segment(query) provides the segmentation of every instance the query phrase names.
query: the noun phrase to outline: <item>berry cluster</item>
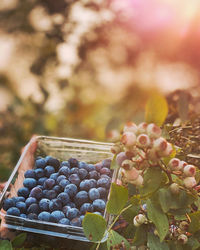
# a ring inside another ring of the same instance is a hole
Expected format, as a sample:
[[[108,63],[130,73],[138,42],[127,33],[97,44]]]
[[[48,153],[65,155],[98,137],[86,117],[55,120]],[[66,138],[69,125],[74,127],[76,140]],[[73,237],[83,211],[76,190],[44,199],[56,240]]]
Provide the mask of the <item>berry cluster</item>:
[[[44,157],[46,158],[38,157],[35,162],[35,168],[26,171],[24,175],[25,178],[22,187],[17,191],[18,196],[6,199],[4,200],[3,208],[7,213],[9,215],[18,216],[24,218],[59,223],[61,224],[81,227],[84,216],[86,212],[92,212],[103,216],[107,200],[108,192],[110,187],[111,179],[110,160],[106,159],[99,163],[94,164],[89,164],[79,161],[75,158],[71,158],[67,161],[60,162],[59,160],[50,156]]]
[[[117,164],[121,167],[122,171],[122,175],[123,181],[131,183],[137,186],[141,186],[143,183],[143,174],[147,168],[162,165],[162,157],[168,157],[173,152],[173,148],[171,144],[167,140],[161,136],[162,130],[156,125],[152,123],[148,124],[144,122],[137,125],[132,122],[128,122],[124,127],[122,135],[119,142],[114,145],[111,150],[116,156],[116,160]],[[176,158],[172,158],[165,169],[168,173],[177,174],[183,181],[184,186],[187,188],[193,188],[196,184],[195,176],[196,172],[196,167],[192,165],[188,165],[187,163]],[[178,185],[174,182],[171,187],[173,193],[177,192]]]

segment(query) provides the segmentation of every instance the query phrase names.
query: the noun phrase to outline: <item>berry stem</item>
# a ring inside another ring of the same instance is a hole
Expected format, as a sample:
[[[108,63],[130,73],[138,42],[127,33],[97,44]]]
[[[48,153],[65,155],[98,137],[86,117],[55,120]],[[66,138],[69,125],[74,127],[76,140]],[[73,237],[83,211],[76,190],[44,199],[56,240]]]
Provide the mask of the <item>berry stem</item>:
[[[169,180],[169,183],[172,184],[173,182],[171,175],[168,170],[167,170],[165,165],[163,161],[161,159],[159,166],[167,175]]]

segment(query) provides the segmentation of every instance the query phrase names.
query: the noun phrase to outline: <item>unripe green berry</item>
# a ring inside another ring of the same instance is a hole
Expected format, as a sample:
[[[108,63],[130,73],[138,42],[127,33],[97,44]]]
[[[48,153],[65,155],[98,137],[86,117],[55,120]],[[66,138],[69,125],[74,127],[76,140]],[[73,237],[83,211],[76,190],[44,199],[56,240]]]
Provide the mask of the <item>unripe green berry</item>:
[[[182,244],[186,244],[188,240],[188,237],[184,234],[182,234],[178,236],[178,241]]]
[[[169,188],[170,188],[171,193],[176,195],[179,194],[180,190],[179,185],[176,183],[172,183]]]
[[[195,178],[193,177],[186,177],[183,181],[184,184],[186,188],[192,189],[190,188],[192,188],[197,184]]]
[[[138,214],[138,215],[134,217],[133,222],[135,226],[138,226],[145,223],[147,220],[146,216],[143,214]]]

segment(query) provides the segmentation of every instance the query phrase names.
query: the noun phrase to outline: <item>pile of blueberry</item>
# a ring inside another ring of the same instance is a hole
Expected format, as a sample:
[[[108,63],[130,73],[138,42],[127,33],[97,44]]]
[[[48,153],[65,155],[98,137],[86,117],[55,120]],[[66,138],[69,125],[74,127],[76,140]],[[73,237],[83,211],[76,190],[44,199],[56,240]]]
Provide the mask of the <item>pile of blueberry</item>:
[[[25,172],[24,177],[23,187],[20,188],[16,194],[19,196],[5,199],[2,209],[6,210],[8,215],[12,215],[33,220],[37,220],[81,227],[84,216],[86,212],[90,212],[103,215],[111,182],[111,177],[112,173],[110,169],[111,160],[106,159],[99,163],[94,164],[88,164],[71,157],[68,161],[59,162],[59,160],[50,156],[46,156],[45,158],[37,157],[35,161],[35,168]]]

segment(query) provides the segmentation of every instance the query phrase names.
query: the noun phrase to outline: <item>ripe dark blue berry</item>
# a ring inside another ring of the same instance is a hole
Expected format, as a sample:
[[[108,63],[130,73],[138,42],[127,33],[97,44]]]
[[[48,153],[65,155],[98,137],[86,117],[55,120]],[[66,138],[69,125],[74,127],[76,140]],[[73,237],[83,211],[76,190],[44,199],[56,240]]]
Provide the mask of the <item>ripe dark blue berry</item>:
[[[74,184],[69,184],[65,187],[64,192],[66,193],[71,197],[69,198],[73,198],[76,194],[78,191],[78,189],[76,185]]]
[[[39,160],[38,158],[35,162],[35,168],[45,168],[46,164],[46,163],[45,159],[41,158]]]
[[[93,206],[95,211],[99,211],[100,212],[104,211],[106,204],[102,199],[97,199],[93,201]]]
[[[88,179],[84,179],[86,180],[81,181],[79,186],[80,188],[80,190],[90,191],[88,190],[91,188],[90,181]]]
[[[61,167],[64,166],[70,167],[70,165],[68,161],[64,161],[63,162],[62,161],[60,165]]]
[[[94,208],[92,204],[90,203],[85,203],[81,206],[80,210],[81,214],[85,214],[87,212],[93,212],[94,210]]]
[[[70,183],[74,184],[78,186],[79,185],[81,181],[78,175],[76,174],[71,174],[68,179],[69,179]]]
[[[32,204],[29,206],[27,210],[27,214],[33,213],[38,214],[40,210],[39,205],[35,203],[33,204]]]
[[[43,196],[48,199],[51,200],[57,197],[57,192],[54,190],[43,190]]]
[[[58,173],[55,173],[51,174],[49,178],[52,179],[54,179],[56,181],[59,175]]]
[[[31,178],[25,178],[23,183],[24,187],[26,187],[30,189],[34,188],[37,184],[37,181],[35,179]]]
[[[73,158],[71,158],[67,161],[69,162],[71,168],[76,167],[78,167],[79,163],[77,159]]]
[[[48,156],[45,158],[46,164],[47,165],[53,166],[57,171],[59,169],[60,165],[60,161],[57,159],[50,156]]]
[[[59,199],[62,203],[63,207],[64,206],[69,202],[70,202],[70,198],[68,194],[69,193],[64,192],[60,193],[57,197],[57,199]]]
[[[107,178],[100,178],[97,182],[97,186],[100,187],[105,187],[103,188],[109,189],[111,181],[110,183],[110,180]]]
[[[52,189],[55,184],[56,181],[54,179],[50,179],[50,178],[46,180],[45,181],[43,185],[44,189]]]
[[[85,203],[89,202],[89,197],[87,192],[85,191],[81,191],[77,193],[74,199],[75,204],[78,206],[80,206]]]
[[[80,170],[81,169],[86,169],[88,172],[88,164],[85,162],[80,161],[78,166]]]
[[[98,180],[100,175],[99,174],[96,170],[92,170],[94,171],[90,171],[88,175],[89,180],[90,179],[93,179]]]
[[[25,187],[21,187],[23,188],[18,189],[17,193],[19,197],[20,196],[27,198],[29,195],[29,189]]]
[[[107,190],[106,189],[102,187],[99,187],[97,188],[100,194],[100,198],[106,198],[108,194]]]
[[[37,179],[44,177],[44,170],[42,168],[38,168],[34,170],[35,174]]]
[[[9,199],[5,199],[3,203],[3,209],[6,211],[10,208],[15,206],[15,201],[11,198],[7,198]]]
[[[29,170],[28,170],[24,173],[24,177],[27,178],[36,178],[35,171],[31,169]]]
[[[61,200],[54,198],[56,199],[52,199],[49,203],[49,210],[52,211],[58,210],[62,210],[62,204]]]
[[[75,208],[76,207],[75,203],[71,202],[70,202],[66,204],[66,206],[70,206],[71,208]]]
[[[64,166],[60,168],[58,172],[60,174],[58,175],[63,175],[67,177],[69,176],[70,172],[70,168],[66,166]]]
[[[93,188],[91,189],[90,189],[88,193],[89,195],[90,200],[94,201],[95,200],[100,198],[100,194],[98,189],[97,188]]]
[[[55,173],[55,168],[52,166],[48,166],[50,165],[46,166],[44,169],[44,172],[45,176],[49,178],[51,174]]]
[[[88,171],[91,172],[89,171],[94,171],[95,170],[95,166],[92,164],[88,164]]]
[[[46,221],[49,222],[50,220],[51,214],[48,212],[44,211],[42,212],[38,215],[38,219],[42,221]]]
[[[71,210],[71,207],[67,205],[63,207],[62,210],[65,215],[70,208]]]
[[[111,175],[111,173],[110,169],[109,169],[105,167],[104,167],[100,170],[100,174],[103,175]]]
[[[61,224],[66,225],[70,225],[70,220],[66,218],[62,218],[61,221],[60,219],[58,223]]]
[[[20,217],[23,218],[27,218],[27,215],[22,213],[21,215],[20,213]]]
[[[26,206],[25,202],[20,202],[22,201],[18,202],[17,201],[16,206],[20,211],[20,213],[26,213],[27,206]]]
[[[85,179],[87,177],[88,173],[88,171],[86,169],[82,168],[80,169],[78,169],[78,174],[81,180]]]
[[[41,211],[49,211],[49,206],[50,200],[45,198],[44,198],[42,199],[41,199],[39,203],[39,207]]]
[[[33,220],[37,220],[38,218],[37,214],[33,213],[29,213],[27,216],[28,219]]]
[[[79,174],[79,168],[73,168],[70,170],[70,174]]]
[[[18,208],[14,207],[10,207],[7,211],[8,216],[9,215],[18,216],[20,215],[20,210]]]
[[[61,192],[62,192],[63,188],[61,186],[57,185],[55,185],[52,190],[54,190],[57,194]]]
[[[89,179],[89,182],[90,188],[94,188],[97,187],[97,180],[93,179]]]
[[[57,177],[56,183],[59,184],[60,181],[65,179],[66,181],[66,176],[62,175],[61,175]]]
[[[39,178],[38,181],[38,185],[44,186],[43,185],[44,183],[47,179],[47,177],[41,177],[43,178]]]
[[[75,218],[70,221],[70,225],[72,226],[81,227],[82,223],[82,219],[81,221],[80,217],[77,217]]]
[[[66,216],[69,220],[71,220],[76,217],[80,215],[80,213],[78,209],[76,208],[71,208],[67,211]]]
[[[69,180],[65,179],[64,179],[59,182],[59,186],[61,186],[62,190],[64,190],[66,186],[70,184]]]
[[[104,159],[102,162],[103,167],[108,168],[110,168],[111,163],[111,159]]]
[[[58,210],[55,210],[57,211],[53,211],[51,214],[50,219],[51,222],[58,222],[62,219],[66,217],[65,216],[63,212]]]
[[[31,204],[37,203],[37,199],[33,197],[30,197],[26,199],[25,203],[28,208]]]
[[[18,196],[20,197],[15,197],[11,198],[13,199],[15,203],[20,201],[25,202],[25,198],[22,196]]]
[[[42,198],[43,194],[43,190],[42,189],[38,187],[34,187],[31,191],[30,193],[30,197],[33,197],[39,200],[40,199]]]

